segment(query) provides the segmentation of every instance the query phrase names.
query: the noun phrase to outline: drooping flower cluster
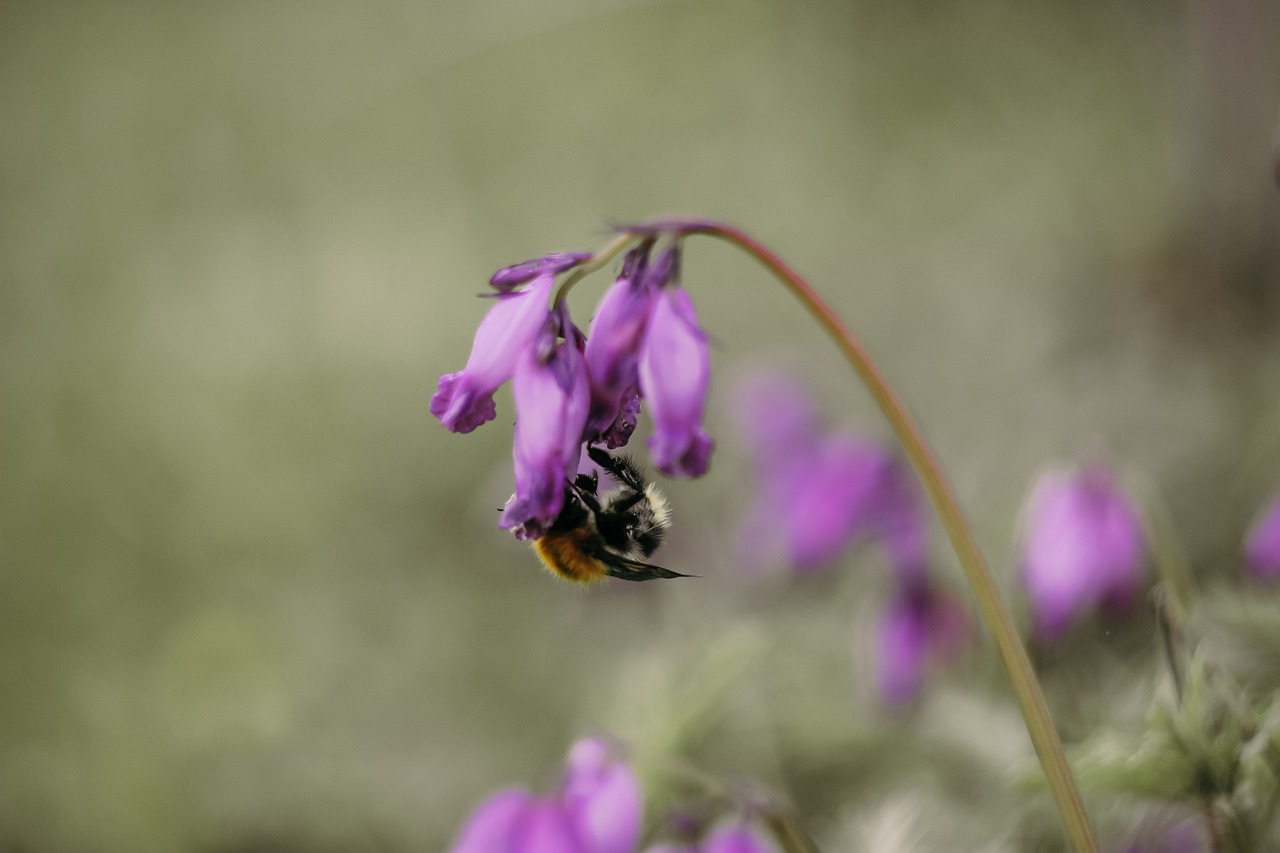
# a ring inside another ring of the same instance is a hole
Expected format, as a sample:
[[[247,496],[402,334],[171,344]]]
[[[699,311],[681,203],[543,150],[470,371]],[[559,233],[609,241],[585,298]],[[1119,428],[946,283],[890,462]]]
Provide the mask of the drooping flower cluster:
[[[702,427],[710,371],[707,341],[688,294],[678,285],[679,248],[673,244],[654,258],[655,240],[644,241],[626,256],[619,277],[602,298],[586,335],[572,322],[566,301],[552,295],[557,275],[589,261],[591,254],[558,253],[498,270],[491,279],[496,301],[479,325],[468,361],[463,371],[442,375],[430,410],[450,431],[467,433],[497,416],[493,393],[511,379],[517,416],[513,450],[516,490],[502,513],[500,526],[525,539],[539,538],[556,519],[564,505],[566,483],[576,474],[583,447],[588,442],[618,449],[630,440],[643,400],[649,404],[655,428],[648,444],[658,470],[667,475],[696,477],[706,473],[714,443]]]
[[[488,798],[472,814],[451,849],[452,853],[610,853],[634,853],[638,844],[643,808],[642,790],[629,766],[613,754],[609,746],[597,739],[589,738],[578,741],[570,750],[560,788],[553,796],[541,797],[523,789],[507,789]]]
[[[1042,475],[1029,498],[1026,535],[1020,575],[1027,589],[1039,635],[1046,640],[1060,636],[1079,616],[1103,606],[1117,610],[1129,607],[1141,585],[1145,547],[1142,524],[1136,508],[1107,469],[1095,463],[1076,470],[1051,470]]]
[[[739,388],[735,403],[744,438],[756,461],[761,487],[742,531],[742,556],[748,566],[780,555],[797,570],[808,571],[830,564],[859,540],[874,540],[883,548],[894,572],[894,588],[877,629],[876,678],[881,695],[891,704],[906,703],[916,696],[929,669],[966,644],[970,624],[961,602],[937,589],[929,577],[927,555],[927,517],[915,477],[901,460],[874,441],[850,432],[824,430],[808,395],[796,380],[780,374],[754,376]]]

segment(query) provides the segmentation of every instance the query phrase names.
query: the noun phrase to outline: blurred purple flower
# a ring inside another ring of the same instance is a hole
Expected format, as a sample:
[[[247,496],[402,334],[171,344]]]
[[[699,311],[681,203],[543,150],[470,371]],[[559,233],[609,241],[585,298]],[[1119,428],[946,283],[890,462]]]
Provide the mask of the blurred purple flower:
[[[1264,579],[1273,579],[1280,578],[1280,496],[1277,496],[1260,514],[1250,529],[1246,539],[1245,548],[1246,564],[1255,576]]]
[[[750,379],[739,388],[735,401],[738,423],[756,460],[761,490],[748,515],[741,542],[744,557],[753,564],[776,554],[779,538],[789,563],[799,570],[811,570],[831,563],[848,547],[863,537],[874,537],[881,543],[901,578],[921,580],[926,572],[927,523],[918,486],[910,470],[894,455],[869,439],[847,432],[823,433],[807,393],[794,381],[781,375],[768,374]]]
[[[711,833],[703,842],[700,848],[701,853],[776,853],[777,848],[771,840],[754,829],[745,825],[733,825],[722,827]]]
[[[1204,853],[1208,849],[1193,821],[1184,821],[1163,831],[1158,839],[1125,847],[1125,853]]]
[[[500,527],[513,530],[520,539],[538,538],[553,523],[563,507],[566,481],[577,472],[589,404],[588,382],[582,357],[569,331],[570,339],[555,345],[553,334],[548,333],[549,341],[531,348],[518,360],[513,384],[513,395],[517,412],[513,450],[516,491],[503,510]],[[550,349],[545,357],[538,355],[540,349]]]
[[[496,416],[493,393],[514,374],[519,357],[529,349],[548,323],[550,294],[555,277],[546,273],[534,279],[525,290],[501,294],[480,323],[466,367],[461,372],[441,375],[438,390],[431,400],[430,410],[451,432],[468,433]]]
[[[1093,465],[1073,472],[1048,472],[1040,478],[1029,500],[1028,525],[1022,563],[1022,578],[1030,596],[1039,634],[1046,639],[1056,638],[1082,613],[1093,611],[1101,605],[1126,608],[1131,603],[1141,583],[1144,548],[1142,526],[1136,508],[1114,482],[1112,475],[1104,467]]]
[[[526,791],[519,789],[508,789],[495,794],[481,804],[471,815],[451,849],[451,853],[491,853],[498,850],[524,850],[524,826],[529,812],[535,803],[535,798]]]
[[[506,292],[537,277],[544,276],[551,277],[589,260],[594,256],[590,253],[553,253],[542,257],[502,268],[494,273],[490,280],[490,285],[500,291]]]
[[[603,743],[594,739],[584,739],[574,745],[568,758],[564,783],[558,797],[540,798],[516,788],[497,793],[480,805],[468,820],[450,853],[633,853],[637,845],[643,808],[641,791],[628,765],[614,757]]]
[[[629,766],[615,757],[607,746],[597,739],[587,738],[576,743],[570,751],[565,778],[562,786],[561,799],[584,849],[593,853],[631,853],[636,847],[640,830],[643,802],[640,786]]]
[[[591,383],[591,409],[587,429],[588,440],[602,440],[611,449],[625,445],[634,429],[640,408],[638,365],[640,347],[647,325],[654,290],[647,275],[650,244],[646,243],[628,254],[619,277],[603,296],[591,321],[584,354]]]
[[[967,647],[971,629],[969,614],[960,600],[939,591],[925,583],[903,583],[880,616],[877,633],[876,682],[882,696],[889,705],[905,705],[917,696],[930,669],[956,657]]]
[[[778,849],[772,840],[755,829],[745,825],[735,824],[723,826],[713,831],[699,844],[661,844],[648,848],[644,853],[777,853]]]

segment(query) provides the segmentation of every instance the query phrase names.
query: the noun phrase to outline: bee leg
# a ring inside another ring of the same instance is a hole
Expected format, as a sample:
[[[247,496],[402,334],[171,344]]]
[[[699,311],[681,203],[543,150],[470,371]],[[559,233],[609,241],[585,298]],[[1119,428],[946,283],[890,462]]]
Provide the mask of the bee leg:
[[[570,489],[585,506],[593,513],[601,513],[601,507],[596,495],[595,489],[588,490],[581,485],[581,481],[586,479],[590,482],[592,478],[588,478],[583,475],[578,475],[577,482],[572,482],[568,483]]]
[[[589,458],[607,472],[620,483],[637,492],[643,493],[645,489],[645,482],[633,463],[624,457],[615,457],[610,455],[602,449],[596,446],[590,446],[587,451]]]
[[[584,491],[594,495],[598,495],[598,475],[594,472],[589,475],[579,473],[576,477],[574,483],[574,489],[580,492]]]

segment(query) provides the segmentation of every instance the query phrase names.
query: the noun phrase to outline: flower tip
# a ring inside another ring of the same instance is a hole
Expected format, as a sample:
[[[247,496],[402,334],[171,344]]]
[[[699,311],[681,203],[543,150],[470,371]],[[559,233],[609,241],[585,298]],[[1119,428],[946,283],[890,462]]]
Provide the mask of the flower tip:
[[[714,448],[714,440],[700,427],[695,427],[691,430],[671,431],[659,431],[650,438],[649,445],[656,469],[666,476],[694,478],[704,476],[709,468],[709,460]]]
[[[430,411],[449,430],[456,433],[466,434],[496,417],[496,405],[492,394],[479,394],[463,380],[463,373],[453,373],[440,376],[437,390],[430,402]]]
[[[549,519],[547,511],[540,512],[534,501],[518,498],[513,495],[504,508],[499,523],[499,529],[511,531],[516,538],[523,541],[534,540],[543,536],[559,511],[559,506]]]

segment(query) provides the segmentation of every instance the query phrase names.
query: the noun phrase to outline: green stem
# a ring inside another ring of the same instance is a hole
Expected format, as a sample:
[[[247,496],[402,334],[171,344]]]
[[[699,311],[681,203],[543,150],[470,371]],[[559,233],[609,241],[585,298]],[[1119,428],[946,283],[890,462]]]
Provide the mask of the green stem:
[[[746,252],[772,272],[803,304],[838,345],[886,417],[928,492],[973,590],[981,616],[990,631],[1009,676],[1028,731],[1073,846],[1078,851],[1097,851],[1097,843],[1046,703],[1023,644],[1003,604],[983,556],[940,467],[905,408],[867,354],[835,312],[811,286],[774,253],[743,232],[725,224],[702,220],[662,219],[627,229],[631,235],[669,233],[679,235],[704,234],[730,242]]]
[[[590,260],[576,267],[572,271],[562,282],[553,299],[553,306],[559,306],[575,284],[583,278],[605,266],[635,239],[631,233],[624,233],[619,235],[612,241],[594,254]]]

